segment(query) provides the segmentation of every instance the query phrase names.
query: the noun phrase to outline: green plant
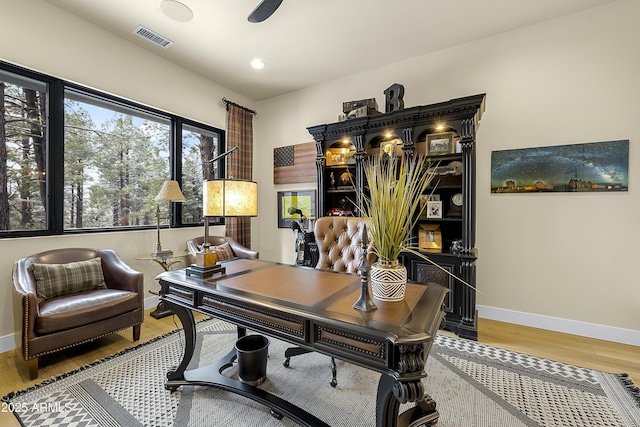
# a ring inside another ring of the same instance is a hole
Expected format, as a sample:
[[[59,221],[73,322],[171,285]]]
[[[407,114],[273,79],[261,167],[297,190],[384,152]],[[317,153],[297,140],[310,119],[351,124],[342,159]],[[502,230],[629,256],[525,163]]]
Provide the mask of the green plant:
[[[418,156],[411,158],[403,158],[393,157],[383,160],[378,156],[367,158],[365,165],[365,173],[369,191],[360,191],[362,202],[360,209],[362,217],[370,217],[370,233],[372,238],[373,250],[379,259],[383,261],[393,261],[397,260],[401,252],[407,252],[418,256],[474,290],[473,286],[441,266],[419,250],[412,242],[411,232],[415,227],[424,207],[420,203],[420,196],[425,193],[432,184],[438,164],[433,165],[426,157]]]
[[[362,204],[360,208],[363,216],[370,218],[370,233],[372,237],[374,250],[379,259],[385,261],[396,261],[401,252],[406,251],[413,252],[411,244],[411,233],[423,208],[420,203],[420,196],[426,191],[434,177],[434,173],[427,170],[428,162],[425,157],[401,158],[393,157],[383,160],[378,156],[367,158],[364,169],[369,192],[361,191]]]

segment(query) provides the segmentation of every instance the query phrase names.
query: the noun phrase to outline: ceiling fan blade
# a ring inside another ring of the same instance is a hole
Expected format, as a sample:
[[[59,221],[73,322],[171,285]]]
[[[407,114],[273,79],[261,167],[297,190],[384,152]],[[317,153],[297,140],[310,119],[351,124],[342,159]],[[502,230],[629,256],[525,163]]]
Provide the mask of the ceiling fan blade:
[[[250,13],[248,17],[248,21],[254,23],[258,23],[263,21],[270,17],[277,9],[279,7],[283,0],[262,0],[254,10]]]

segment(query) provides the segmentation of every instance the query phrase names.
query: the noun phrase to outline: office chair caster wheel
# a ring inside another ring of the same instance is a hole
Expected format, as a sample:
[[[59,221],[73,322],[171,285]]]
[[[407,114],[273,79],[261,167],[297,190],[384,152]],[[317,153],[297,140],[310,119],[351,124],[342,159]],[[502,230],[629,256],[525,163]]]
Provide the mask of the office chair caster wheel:
[[[270,412],[271,416],[279,420],[281,420],[283,417],[283,415],[278,413],[273,410],[270,410]]]
[[[336,387],[338,383],[336,379],[335,378],[330,381],[330,383],[331,387],[335,388]]]
[[[288,368],[290,365],[290,357],[287,357],[283,363],[283,366]]]

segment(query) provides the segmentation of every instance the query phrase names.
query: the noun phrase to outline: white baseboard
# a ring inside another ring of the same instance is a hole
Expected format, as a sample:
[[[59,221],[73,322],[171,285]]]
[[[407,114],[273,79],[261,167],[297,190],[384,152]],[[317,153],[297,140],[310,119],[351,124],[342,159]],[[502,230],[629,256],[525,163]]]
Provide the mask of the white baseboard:
[[[0,337],[0,353],[6,352],[9,351],[14,350],[16,347],[14,339],[14,334],[11,334]]]
[[[10,335],[0,336],[0,353],[15,350],[16,347],[14,338],[14,334],[8,334]],[[147,310],[153,308],[158,304],[159,300],[159,296],[153,296],[151,297],[145,298],[144,303],[144,309]]]
[[[157,295],[151,297],[145,298],[144,303],[144,309],[147,310],[153,308],[157,306],[159,302],[159,298]]]
[[[634,330],[589,323],[516,311],[486,306],[477,306],[478,316],[482,318],[559,332],[586,337],[631,345],[640,346],[640,330]]]

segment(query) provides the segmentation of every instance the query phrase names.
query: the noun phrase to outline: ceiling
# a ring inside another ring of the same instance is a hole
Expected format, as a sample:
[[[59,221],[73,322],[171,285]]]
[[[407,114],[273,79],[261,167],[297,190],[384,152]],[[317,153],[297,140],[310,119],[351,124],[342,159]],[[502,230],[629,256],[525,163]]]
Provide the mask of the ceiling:
[[[192,10],[194,17],[190,22],[177,22],[164,15],[160,8],[161,0],[45,0],[124,39],[253,100],[258,101],[353,74],[555,18],[615,1],[611,0],[310,0],[285,0],[276,12],[263,23],[250,23],[246,18],[261,0],[179,0]],[[169,49],[164,49],[132,33],[139,24],[175,42]],[[253,69],[248,63],[257,56],[267,64],[263,70]]]

